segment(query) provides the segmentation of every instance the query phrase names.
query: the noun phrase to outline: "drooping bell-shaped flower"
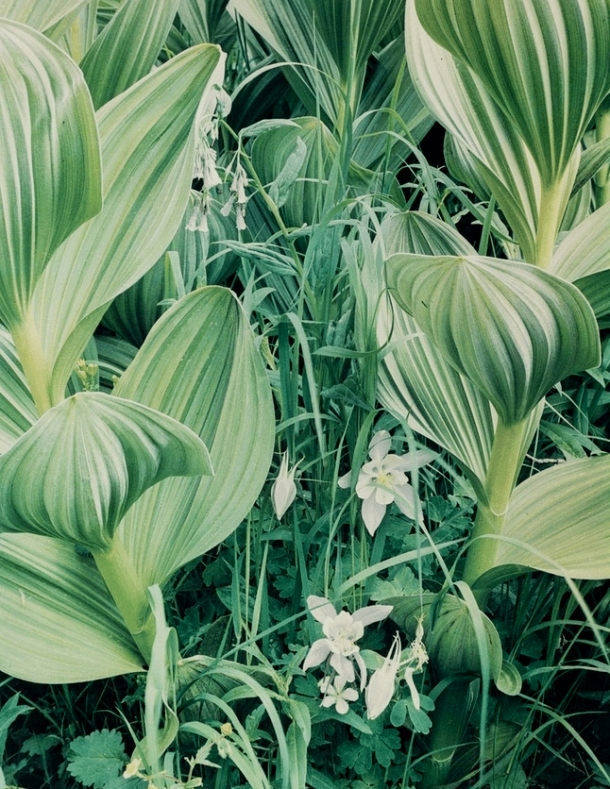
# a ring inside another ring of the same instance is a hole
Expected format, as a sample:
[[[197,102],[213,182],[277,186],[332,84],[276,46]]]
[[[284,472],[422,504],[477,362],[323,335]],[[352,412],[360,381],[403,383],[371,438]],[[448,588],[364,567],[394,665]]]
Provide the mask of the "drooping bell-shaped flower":
[[[396,677],[401,663],[401,642],[397,633],[392,645],[384,661],[383,665],[374,672],[367,686],[365,698],[368,718],[372,720],[380,716],[390,702],[394,694]]]

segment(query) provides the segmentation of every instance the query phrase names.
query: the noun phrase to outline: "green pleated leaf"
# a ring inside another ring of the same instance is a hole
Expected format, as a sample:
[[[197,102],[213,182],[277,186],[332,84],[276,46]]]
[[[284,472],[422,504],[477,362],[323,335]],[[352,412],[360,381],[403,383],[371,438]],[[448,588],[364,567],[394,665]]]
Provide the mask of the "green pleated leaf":
[[[575,284],[588,300],[598,320],[607,319],[610,314],[610,269],[576,280]]]
[[[33,400],[16,353],[14,344],[11,336],[4,328],[0,327],[0,455],[5,453],[36,421],[37,415]]]
[[[149,0],[124,0],[110,22],[96,39],[82,61],[81,66],[96,108],[100,107],[127,89],[151,70],[168,35],[180,4],[180,0],[158,0],[152,4]]]
[[[53,401],[58,402],[63,397],[65,384],[75,363],[112,299],[139,279],[156,261],[168,245],[182,219],[189,196],[193,162],[193,123],[203,92],[209,85],[220,58],[218,47],[201,44],[174,58],[97,112],[102,146],[105,208],[103,212],[76,232],[57,252],[39,283],[33,301],[33,312],[47,363],[52,370]]]
[[[382,354],[379,366],[378,397],[385,408],[400,419],[407,419],[412,428],[450,451],[461,463],[481,490],[485,479],[493,435],[492,409],[484,396],[449,364],[433,343],[425,335],[412,317],[407,315],[389,295],[378,302],[376,325],[378,346],[384,348],[389,341],[391,352]],[[429,215],[412,212],[393,216],[382,223],[382,236],[385,254],[389,255],[397,252],[474,254],[474,249],[452,228]],[[375,288],[368,282],[366,291],[371,295]]]
[[[610,204],[606,204],[586,218],[565,236],[554,252],[551,269],[554,274],[571,282],[610,269],[610,234],[608,230],[610,223]]]
[[[498,541],[495,565],[523,565],[555,574],[580,579],[605,579],[610,577],[610,537],[608,513],[610,498],[610,454],[598,457],[590,457],[563,463],[534,476],[518,486],[511,499],[502,534],[514,542]]]
[[[490,201],[491,191],[483,176],[483,172],[476,159],[459,139],[447,132],[444,141],[444,157],[447,168],[452,177],[468,186],[479,200]]]
[[[416,255],[396,255],[387,260],[388,283],[401,306],[412,314],[418,324],[451,364],[485,394],[507,426],[523,420],[551,387],[565,376],[599,365],[600,350],[598,328],[589,303],[574,286],[546,272],[524,263],[472,256],[452,257],[436,257]]]
[[[28,681],[50,683],[82,682],[142,670],[142,660],[92,559],[78,553],[75,546],[56,539],[28,534],[0,535],[0,637],[3,646],[0,652],[0,671]]]
[[[75,63],[45,37],[31,29],[9,20],[1,20],[0,25],[0,214],[0,318],[8,326],[18,324],[26,313],[34,287],[54,251],[77,227],[100,211],[102,204],[99,144],[91,100],[81,73]]]
[[[194,43],[217,42],[216,33],[228,5],[228,0],[182,0],[179,10],[180,18]]]
[[[86,3],[88,0],[46,0],[42,2],[38,0],[0,0],[0,17],[5,17],[26,24],[31,27],[44,32],[60,22]]]
[[[415,86],[432,114],[451,134],[462,148],[469,153],[468,166],[493,194],[501,207],[526,259],[533,262],[536,257],[536,239],[541,191],[540,177],[534,161],[514,125],[494,100],[480,79],[432,39],[419,22],[414,0],[408,0],[406,14],[406,48],[409,67]]]
[[[180,566],[214,547],[232,533],[254,504],[267,475],[272,456],[274,436],[274,415],[271,394],[261,357],[242,309],[230,291],[216,287],[208,287],[192,293],[180,301],[157,322],[134,360],[117,385],[116,393],[148,405],[178,419],[197,433],[209,448],[216,476],[199,480],[167,480],[149,491],[131,508],[119,529],[119,534],[145,586],[163,582]]]
[[[572,190],[572,195],[574,195],[579,191],[597,174],[599,170],[610,162],[610,138],[606,138],[598,141],[585,150],[582,155]]]
[[[610,88],[610,8],[605,0],[496,0],[492,3],[482,0],[415,0],[420,22],[432,38],[473,70],[522,137],[535,160],[545,185],[554,184],[565,171],[597,107]]]
[[[128,509],[149,487],[168,477],[177,475],[194,476],[211,473],[209,455],[202,441],[188,428],[168,416],[136,403],[102,394],[85,392],[73,396],[47,412],[0,459],[0,531],[32,533],[64,539],[100,552],[110,546],[117,525]]]

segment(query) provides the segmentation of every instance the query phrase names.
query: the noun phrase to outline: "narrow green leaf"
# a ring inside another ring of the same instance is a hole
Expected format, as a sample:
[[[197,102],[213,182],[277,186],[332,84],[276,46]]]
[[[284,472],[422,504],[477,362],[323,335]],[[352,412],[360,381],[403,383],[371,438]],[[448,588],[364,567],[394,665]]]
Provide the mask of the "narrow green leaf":
[[[0,595],[3,603],[0,612],[0,638],[4,647],[0,651],[0,671],[28,681],[50,683],[81,682],[142,670],[141,657],[118,612],[91,558],[80,554],[74,545],[55,539],[28,534],[0,535]]]
[[[548,187],[561,178],[599,104],[610,88],[610,38],[607,34],[610,24],[610,8],[605,0],[496,0],[492,3],[481,0],[416,0],[417,13],[423,26],[432,38],[473,70],[523,139],[538,166],[543,181]]]
[[[582,153],[580,162],[575,181],[572,190],[572,196],[578,192],[597,174],[599,170],[610,162],[610,138],[606,138],[598,141],[589,147]]]
[[[20,323],[27,311],[34,287],[55,250],[77,228],[100,211],[102,205],[99,143],[91,99],[81,73],[75,63],[44,36],[25,26],[8,20],[1,20],[0,28],[0,198],[0,319],[9,327]]]
[[[610,499],[610,454],[565,462],[532,477],[517,487],[511,500],[504,525],[502,536],[511,540],[498,542],[495,565],[522,565],[577,579],[605,579],[610,577],[610,533],[608,527],[608,503]]]
[[[167,480],[149,491],[131,508],[119,529],[119,533],[145,585],[164,582],[177,568],[215,546],[228,536],[248,513],[260,491],[271,461],[274,438],[274,416],[271,394],[261,357],[242,309],[230,291],[216,287],[208,287],[188,295],[167,312],[156,324],[136,357],[117,385],[116,392],[162,411],[179,420],[199,434],[209,448],[216,476],[199,480]]]
[[[96,39],[82,61],[81,68],[89,86],[95,107],[100,107],[121,93],[150,72],[168,35],[180,4],[180,0],[158,0],[152,4],[149,0],[124,0],[110,22]]]
[[[34,319],[41,338],[44,357],[53,371],[53,401],[58,402],[64,395],[64,387],[75,363],[112,299],[140,278],[158,259],[172,238],[183,215],[189,196],[193,162],[193,122],[204,90],[208,87],[220,58],[218,47],[201,44],[174,58],[97,112],[102,143],[105,206],[103,212],[76,232],[57,252],[39,283],[33,301]]]
[[[525,263],[473,256],[441,257],[414,255],[395,255],[387,262],[389,286],[401,306],[411,313],[424,332],[437,346],[447,361],[479,388],[491,402],[507,426],[523,420],[552,386],[566,376],[598,365],[600,353],[599,336],[594,315],[588,302],[574,286],[555,276]]]
[[[89,0],[47,0],[43,3],[38,0],[0,0],[0,17],[8,18],[25,24],[42,32],[46,31],[63,20]]]
[[[228,5],[228,0],[182,0],[179,10],[180,17],[193,43],[217,42],[217,29]]]
[[[189,429],[170,417],[139,404],[97,393],[84,392],[73,396],[47,412],[0,459],[0,531],[32,533],[64,539],[96,551],[103,551],[111,545],[115,530],[125,513],[147,488],[168,477],[177,475],[194,476],[211,473],[209,455],[202,441]]]

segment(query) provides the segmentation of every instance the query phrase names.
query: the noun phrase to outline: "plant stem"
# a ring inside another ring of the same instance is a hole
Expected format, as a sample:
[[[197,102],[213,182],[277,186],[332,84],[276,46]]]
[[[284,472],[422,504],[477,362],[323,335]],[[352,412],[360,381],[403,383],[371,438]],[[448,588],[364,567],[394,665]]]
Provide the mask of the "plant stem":
[[[120,539],[116,536],[111,547],[107,552],[94,552],[93,555],[97,566],[107,586],[128,629],[146,662],[150,662],[156,627],[145,589]]]
[[[11,327],[11,332],[22,367],[39,415],[50,409],[52,405],[51,394],[51,373],[43,348],[39,332],[30,310],[24,317],[21,323]]]
[[[508,426],[499,419],[495,434],[485,483],[486,501],[479,504],[472,535],[473,543],[468,551],[463,578],[470,586],[485,572],[493,567],[498,542],[492,539],[475,539],[489,535],[496,535],[501,533],[509,502],[522,461],[523,443],[529,420],[525,420]]]
[[[598,172],[595,178],[595,186],[596,204],[598,208],[610,201],[610,165],[604,165]],[[600,141],[610,137],[610,97],[607,97],[600,107],[596,115],[596,140]]]
[[[540,267],[546,269],[550,268],[556,238],[566,205],[566,196],[564,178],[548,186],[543,184],[539,210],[536,244],[535,260],[531,262]]]

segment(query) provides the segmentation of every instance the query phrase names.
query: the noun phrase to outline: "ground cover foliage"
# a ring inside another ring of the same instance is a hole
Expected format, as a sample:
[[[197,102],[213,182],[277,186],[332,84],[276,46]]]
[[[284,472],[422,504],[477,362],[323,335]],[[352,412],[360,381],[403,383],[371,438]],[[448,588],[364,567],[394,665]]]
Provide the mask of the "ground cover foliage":
[[[198,0],[0,0],[0,787],[338,789],[609,787],[610,465],[610,4],[605,0]]]

